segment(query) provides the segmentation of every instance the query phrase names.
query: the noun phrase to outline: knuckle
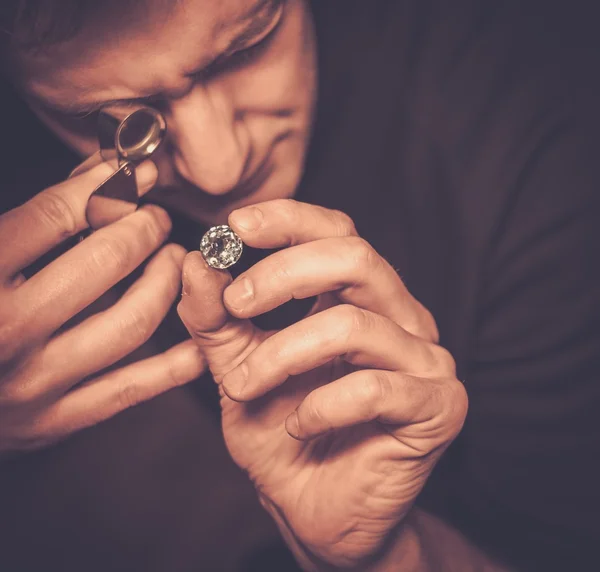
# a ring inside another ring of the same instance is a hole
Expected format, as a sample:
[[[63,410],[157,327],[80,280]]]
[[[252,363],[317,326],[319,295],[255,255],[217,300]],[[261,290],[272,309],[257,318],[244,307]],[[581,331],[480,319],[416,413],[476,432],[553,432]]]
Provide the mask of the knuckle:
[[[94,264],[101,269],[110,268],[115,270],[120,273],[125,272],[129,269],[133,261],[133,254],[128,244],[121,239],[114,236],[106,236],[97,242],[96,248],[92,251],[91,258]]]
[[[281,220],[285,226],[291,227],[298,218],[298,201],[291,199],[274,199],[271,204],[272,211],[276,214],[277,218]]]
[[[335,307],[336,314],[336,321],[347,340],[357,332],[365,330],[369,327],[369,317],[366,311],[351,304],[342,304]]]
[[[272,276],[273,280],[282,281],[286,282],[294,277],[295,273],[294,268],[294,259],[286,249],[278,253],[278,256],[273,257],[272,262]]]
[[[144,208],[133,214],[137,215],[133,239],[128,242],[124,237],[106,232],[102,236],[98,235],[98,243],[92,253],[92,259],[96,265],[102,268],[108,267],[121,272],[127,272],[136,261],[139,250],[143,250],[148,254],[154,251],[167,237],[170,230],[170,220],[161,208]],[[131,218],[130,225],[134,224]]]
[[[134,407],[140,403],[141,403],[142,399],[140,388],[136,379],[129,377],[121,377],[118,382],[117,394],[118,406],[119,410],[125,410]]]
[[[12,362],[22,353],[25,335],[24,326],[23,321],[15,319],[5,314],[0,320],[0,363],[6,364]]]
[[[26,358],[2,368],[2,378],[0,382],[0,401],[3,407],[10,409],[30,408],[44,402],[47,398],[49,381],[52,377],[53,373],[44,368],[39,353],[31,353]]]
[[[51,428],[45,422],[42,415],[38,413],[34,413],[24,418],[20,415],[16,419],[12,416],[4,420],[3,425],[3,432],[0,441],[0,450],[3,452],[25,452],[39,449],[50,444],[55,440]]]
[[[0,324],[0,363],[5,363],[10,362],[15,358],[18,353],[19,345],[18,341],[19,339],[19,333],[13,325],[13,324],[8,323],[6,324]]]
[[[381,371],[377,370],[373,370],[363,377],[361,387],[362,393],[361,398],[371,411],[369,412],[375,415],[381,404],[386,402],[392,395],[394,390],[390,378]]]
[[[32,201],[32,205],[36,212],[37,218],[42,224],[46,224],[52,228],[58,231],[62,238],[67,238],[77,233],[80,227],[79,218],[70,202],[61,194],[52,187],[45,192],[38,194]]]
[[[41,396],[38,384],[31,378],[24,379],[18,378],[6,382],[3,380],[1,399],[3,407],[14,408],[22,408],[30,406],[39,400]]]
[[[433,344],[429,346],[430,350],[431,359],[434,365],[435,370],[442,373],[446,376],[450,375],[454,376],[456,373],[456,363],[451,353],[443,347],[438,345]]]
[[[445,400],[446,408],[445,415],[449,425],[453,431],[455,437],[461,430],[466,418],[468,410],[468,396],[464,385],[456,379],[452,379],[447,381],[444,385],[445,393]]]
[[[134,307],[129,309],[124,318],[122,323],[121,330],[129,341],[137,346],[141,345],[148,340],[156,329],[157,325],[150,313],[139,307]]]
[[[299,203],[295,199],[287,198],[281,198],[272,200],[272,207],[276,210],[282,215],[292,217],[296,215],[297,210]]]
[[[447,366],[452,358],[445,350],[436,344],[418,338],[418,343],[413,347],[413,355],[415,359],[414,363],[418,365],[420,373],[423,377],[434,379],[449,376],[449,371]]]
[[[418,313],[416,321],[417,322],[414,328],[414,334],[424,339],[435,344],[439,343],[439,332],[436,321],[432,313],[425,307],[417,301],[417,311]]]
[[[424,316],[424,330],[426,333],[426,339],[428,339],[434,343],[438,343],[440,339],[439,336],[439,332],[436,321],[432,313],[427,310]]]
[[[381,258],[377,252],[373,248],[370,243],[363,238],[358,236],[356,237],[351,237],[348,241],[352,263],[356,270],[363,272],[372,272],[373,269],[381,263]]]
[[[182,371],[180,365],[177,361],[173,359],[169,359],[167,362],[166,373],[166,386],[170,388],[177,387],[188,381],[187,377]]]
[[[306,399],[304,410],[305,410],[305,418],[309,425],[323,427],[328,425],[322,404],[314,394],[309,394]]]
[[[342,211],[333,209],[330,213],[332,217],[335,229],[336,236],[344,237],[349,236],[357,236],[357,231],[354,222],[351,217]]]
[[[360,332],[370,329],[372,325],[372,316],[369,312],[351,304],[347,304],[347,309],[346,310],[350,327],[349,329],[351,333]]]

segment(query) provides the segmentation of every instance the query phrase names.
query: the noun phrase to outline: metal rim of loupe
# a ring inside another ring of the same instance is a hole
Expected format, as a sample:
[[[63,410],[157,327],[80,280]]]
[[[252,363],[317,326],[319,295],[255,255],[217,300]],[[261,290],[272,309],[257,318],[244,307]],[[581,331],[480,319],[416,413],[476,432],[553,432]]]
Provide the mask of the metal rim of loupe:
[[[148,158],[155,152],[163,141],[166,130],[166,123],[164,118],[160,112],[148,107],[145,107],[134,110],[121,121],[115,134],[115,147],[119,158],[123,161],[130,161],[139,163]],[[141,117],[147,120],[147,125],[146,129],[138,128],[142,133],[141,137],[136,138],[134,136],[131,141],[127,141],[129,134],[126,132],[137,127],[131,124]]]

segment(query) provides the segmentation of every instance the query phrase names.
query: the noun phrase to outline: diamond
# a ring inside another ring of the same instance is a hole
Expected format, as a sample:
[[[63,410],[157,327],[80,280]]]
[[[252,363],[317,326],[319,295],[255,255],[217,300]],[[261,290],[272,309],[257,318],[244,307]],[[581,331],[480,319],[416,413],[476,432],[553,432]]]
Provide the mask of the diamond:
[[[201,241],[200,246],[200,251],[208,265],[213,268],[222,270],[230,267],[236,263],[240,258],[243,250],[243,244],[241,240],[229,226],[225,225],[220,225],[211,228],[206,232]]]

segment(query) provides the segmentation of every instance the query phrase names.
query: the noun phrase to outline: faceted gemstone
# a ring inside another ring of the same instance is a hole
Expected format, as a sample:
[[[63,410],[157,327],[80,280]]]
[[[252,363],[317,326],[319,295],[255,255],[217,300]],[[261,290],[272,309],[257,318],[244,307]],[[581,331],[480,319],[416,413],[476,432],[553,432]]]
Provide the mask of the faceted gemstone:
[[[211,228],[206,232],[201,241],[200,246],[200,251],[209,266],[221,270],[229,268],[238,261],[241,256],[243,248],[243,244],[241,240],[229,226],[225,225],[220,225]]]

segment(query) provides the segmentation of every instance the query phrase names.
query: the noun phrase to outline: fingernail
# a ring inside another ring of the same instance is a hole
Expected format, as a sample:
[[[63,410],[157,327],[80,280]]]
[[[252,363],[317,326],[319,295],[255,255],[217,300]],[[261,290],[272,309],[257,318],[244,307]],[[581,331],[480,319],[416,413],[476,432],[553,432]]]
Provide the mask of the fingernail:
[[[260,227],[263,221],[263,214],[257,207],[249,207],[236,211],[231,214],[231,221],[236,226],[245,231],[255,231]]]
[[[227,395],[232,398],[238,397],[242,392],[246,384],[248,376],[248,367],[245,362],[244,362],[223,377],[223,386]]]
[[[297,411],[295,411],[288,416],[285,422],[285,427],[287,432],[295,439],[299,439],[300,430],[299,423],[299,419]]]
[[[254,290],[251,280],[245,277],[240,280],[239,278],[235,281],[226,289],[225,294],[228,302],[231,306],[236,308],[245,306],[254,296]]]

